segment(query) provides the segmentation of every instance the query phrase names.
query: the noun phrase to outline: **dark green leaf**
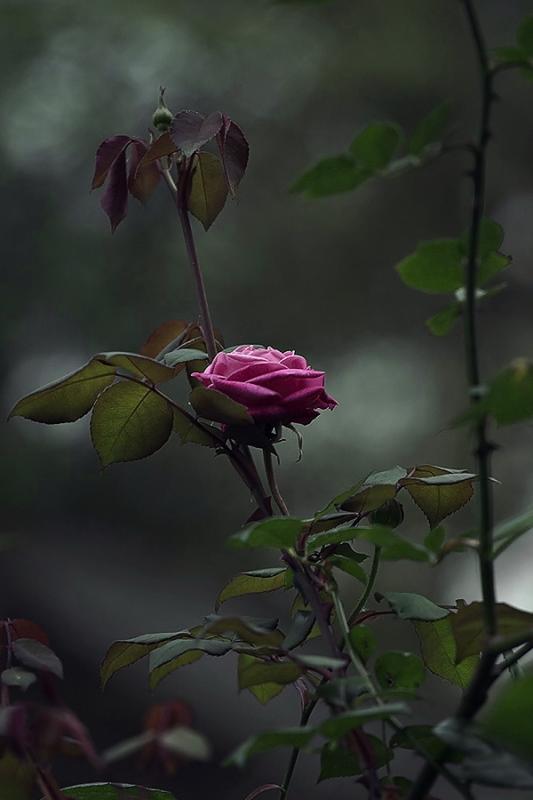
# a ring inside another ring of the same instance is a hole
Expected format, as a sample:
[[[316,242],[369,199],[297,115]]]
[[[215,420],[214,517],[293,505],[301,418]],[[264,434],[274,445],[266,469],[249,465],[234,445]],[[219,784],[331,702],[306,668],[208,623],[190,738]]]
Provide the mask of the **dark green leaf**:
[[[265,521],[259,522],[231,536],[228,542],[235,549],[254,547],[286,548],[294,546],[297,537],[303,527],[302,520],[290,518],[272,518]]]
[[[315,621],[315,616],[310,610],[300,609],[294,615],[291,624],[286,636],[281,645],[284,650],[291,650],[303,643],[310,633],[313,628]]]
[[[371,173],[384,169],[392,159],[399,145],[401,134],[399,127],[389,123],[376,122],[369,125],[355,138],[350,147],[350,151],[361,169],[366,169]]]
[[[439,554],[442,547],[446,539],[446,534],[444,528],[441,526],[431,529],[424,539],[424,546],[435,554]]]
[[[335,567],[357,579],[363,584],[367,584],[367,577],[365,572],[356,559],[342,555],[334,555],[329,558],[329,562]]]
[[[353,705],[354,701],[362,695],[368,694],[368,683],[365,678],[356,676],[347,678],[336,678],[320,684],[317,689],[317,695],[344,710],[349,706]]]
[[[486,645],[485,624],[485,619],[482,602],[474,602],[467,605],[462,605],[456,614],[452,614],[449,618],[456,646],[456,661],[461,661],[468,656],[479,654]],[[498,634],[502,636],[513,636],[533,630],[533,613],[515,608],[505,603],[497,603],[495,608],[498,630]]]
[[[216,449],[222,446],[222,436],[219,430],[213,426],[206,423],[200,423],[184,410],[173,407],[173,431],[179,435],[182,444],[191,443]]]
[[[475,419],[486,413],[491,414],[500,425],[512,424],[530,418],[533,414],[533,364],[525,358],[517,358],[489,384],[487,396],[465,415],[465,417]]]
[[[24,638],[18,638],[13,641],[12,646],[13,656],[22,664],[30,669],[40,670],[49,672],[59,678],[63,678],[63,668],[59,659],[51,649],[41,642],[34,639]]]
[[[433,334],[437,336],[443,336],[449,333],[457,319],[461,316],[461,303],[453,303],[427,320],[426,321],[426,325]]]
[[[369,485],[365,482],[358,492],[347,500],[343,502],[340,508],[345,511],[367,514],[372,511],[379,508],[385,503],[395,497],[397,490],[396,484],[383,484]]]
[[[441,758],[445,750],[445,745],[435,734],[432,727],[428,725],[411,725],[395,732],[391,738],[389,743],[392,748],[398,747],[405,749],[420,751],[434,759]]]
[[[364,767],[357,755],[346,749],[341,743],[329,742],[321,749],[321,768],[318,782],[331,778],[359,775],[364,771]],[[389,762],[393,756],[392,752],[375,736],[365,733],[365,740],[371,751],[375,767],[380,768]]]
[[[243,664],[239,671],[239,689],[245,689],[265,684],[271,684],[284,685],[294,683],[303,673],[302,668],[297,664],[293,662],[278,662],[266,661],[255,658],[251,658],[250,660]]]
[[[428,293],[445,294],[453,292],[461,287],[464,281],[463,255],[460,244],[457,240],[449,239],[444,239],[420,243],[415,252],[402,260],[396,267],[399,274],[405,284],[410,287]]]
[[[101,665],[100,674],[103,689],[114,674],[119,670],[136,662],[148,654],[153,650],[172,640],[179,638],[191,638],[188,629],[176,632],[168,633],[160,633],[144,635],[127,640],[116,641],[109,648]]]
[[[456,647],[449,616],[442,619],[429,622],[415,622],[415,627],[420,641],[423,660],[427,668],[436,675],[464,689],[468,686],[479,661],[478,657],[471,656],[456,664]]]
[[[387,689],[415,689],[419,687],[425,679],[425,671],[424,666],[420,658],[414,654],[405,652],[391,652],[380,655],[377,659],[374,667],[377,679],[382,688]]]
[[[213,389],[207,389],[202,386],[197,386],[192,392],[190,396],[190,402],[198,416],[221,423],[235,425],[253,425],[253,420],[245,406],[236,402],[221,392]]]
[[[288,728],[267,732],[248,739],[229,756],[224,763],[227,766],[236,765],[234,766],[243,767],[250,756],[256,754],[264,752],[280,747],[297,747],[303,749],[309,744],[315,734],[315,728],[307,726]]]
[[[533,511],[528,511],[523,514],[502,523],[495,528],[494,533],[494,559],[502,553],[516,540],[526,533],[533,529]]]
[[[50,424],[72,422],[84,416],[91,408],[102,391],[112,383],[115,378],[116,369],[92,360],[80,369],[30,394],[18,401],[10,413],[9,417],[20,416],[39,422]]]
[[[517,34],[517,41],[522,51],[530,57],[533,57],[533,14],[525,18],[520,25]]]
[[[223,656],[232,649],[229,642],[216,639],[201,639],[191,638],[171,641],[154,650],[150,654],[150,687],[154,690],[164,677],[179,668],[194,662],[206,654],[213,656]]]
[[[412,498],[425,515],[432,529],[438,526],[443,519],[459,510],[470,500],[473,494],[473,474],[449,470],[431,465],[424,465],[418,467],[403,483]]]
[[[190,192],[188,200],[188,209],[202,224],[207,231],[224,207],[228,191],[227,182],[223,166],[219,158],[210,152],[200,152],[197,157],[192,178]]]
[[[360,167],[350,155],[340,155],[322,160],[300,177],[291,188],[292,193],[301,193],[311,198],[317,198],[353,190],[370,177],[371,173],[366,169]]]
[[[133,353],[119,352],[100,353],[94,358],[104,365],[110,366],[134,376],[141,380],[147,380],[153,384],[157,384],[165,382],[174,378],[178,370],[175,370],[161,362],[155,360],[146,356]]]
[[[98,399],[94,407],[91,419],[91,437],[103,467],[113,463],[144,458],[162,447],[168,439],[172,430],[174,414],[170,404],[150,387],[129,381],[121,381],[108,388]]]
[[[263,593],[285,588],[286,583],[287,569],[283,567],[277,567],[268,569],[253,571],[241,574],[229,581],[220,593],[217,599],[215,607],[217,609],[225,602],[230,599],[256,593]]]
[[[508,680],[489,705],[482,718],[483,732],[493,741],[520,756],[530,760],[533,747],[533,673],[530,669],[517,679]]]
[[[260,646],[280,647],[283,636],[281,632],[275,629],[278,620],[256,620],[252,618],[240,617],[220,617],[213,615],[207,618],[207,624],[202,631],[202,635],[208,634],[213,635],[217,634],[226,637],[230,635],[236,636],[239,641]]]
[[[333,739],[338,739],[343,737],[348,733],[373,720],[386,719],[399,714],[409,713],[406,704],[396,703],[394,704],[382,704],[378,706],[351,711],[346,712],[332,717],[321,724],[319,729],[322,734],[328,738]]]
[[[509,266],[512,260],[509,256],[496,252],[492,252],[485,256],[482,260],[478,268],[477,279],[478,286],[481,286],[490,280],[501,271]],[[482,299],[479,295],[477,299]]]
[[[394,592],[386,592],[379,595],[379,599],[384,598],[400,619],[427,621],[434,621],[448,616],[449,611],[435,604],[427,598],[419,594],[414,593]]]
[[[364,664],[368,661],[375,651],[377,644],[374,633],[369,626],[361,624],[357,624],[350,630],[350,640],[351,646]]]
[[[260,684],[255,684],[246,688],[253,694],[260,703],[264,705],[282,692],[286,684],[267,682]],[[244,653],[240,653],[238,659],[238,681],[239,689],[243,689],[242,680],[246,681],[246,672],[251,666],[257,663],[265,664],[266,663],[250,655]]]
[[[165,354],[162,359],[163,363],[169,367],[175,368],[178,365],[185,364],[192,361],[203,361],[207,360],[206,354],[202,350],[180,347]]]
[[[167,791],[126,784],[94,783],[67,787],[62,789],[63,794],[70,799],[75,800],[175,800],[174,795]]]
[[[409,142],[408,148],[410,153],[417,156],[422,156],[427,148],[438,143],[441,143],[446,131],[448,124],[450,108],[448,103],[442,103],[433,110],[419,122]]]

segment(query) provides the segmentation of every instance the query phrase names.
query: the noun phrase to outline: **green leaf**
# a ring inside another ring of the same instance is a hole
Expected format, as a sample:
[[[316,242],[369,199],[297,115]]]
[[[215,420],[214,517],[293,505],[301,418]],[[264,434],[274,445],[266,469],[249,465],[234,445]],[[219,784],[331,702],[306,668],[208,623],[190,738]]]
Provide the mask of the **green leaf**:
[[[382,704],[378,706],[351,711],[346,712],[332,717],[321,724],[319,728],[320,733],[330,739],[338,739],[343,737],[348,733],[373,720],[386,719],[399,714],[409,713],[406,705],[401,703],[395,703],[393,704]]]
[[[533,414],[533,365],[527,358],[517,358],[489,384],[488,393],[466,416],[474,419],[486,413],[491,414],[496,420],[499,425],[512,424],[530,418]]]
[[[440,758],[444,755],[445,750],[445,746],[441,739],[433,732],[432,726],[426,725],[411,725],[395,732],[389,741],[389,745],[393,748],[397,747],[410,750],[419,750],[433,759]]]
[[[486,709],[482,717],[482,730],[491,740],[520,756],[530,760],[533,747],[533,673],[530,669],[518,678],[509,680],[497,694]]]
[[[397,489],[396,484],[383,484],[369,485],[365,482],[357,493],[342,503],[340,507],[342,510],[362,514],[366,514],[379,508],[385,503],[395,497]]]
[[[425,515],[432,529],[438,526],[443,519],[459,510],[473,497],[473,480],[476,476],[471,473],[465,473],[449,470],[431,465],[424,465],[416,468],[414,472],[403,483],[411,497]]]
[[[162,679],[172,672],[199,659],[205,654],[213,656],[222,656],[231,650],[231,642],[214,639],[201,639],[191,638],[171,641],[154,650],[150,654],[149,668],[150,672],[150,688],[155,689]]]
[[[88,364],[76,371],[26,396],[18,401],[10,413],[9,418],[19,416],[39,422],[50,424],[72,422],[84,416],[91,408],[102,391],[114,381],[116,371],[113,367],[104,365],[92,359]]]
[[[173,379],[179,370],[175,370],[161,362],[143,355],[133,353],[119,352],[110,352],[108,353],[102,353],[94,357],[98,361],[103,364],[123,371],[141,380],[146,380],[153,384],[158,384]]]
[[[127,381],[121,381],[108,388],[98,399],[94,407],[91,419],[91,437],[103,468],[113,463],[141,459],[153,453],[162,447],[168,439],[172,430],[174,416],[172,408],[165,399],[155,392],[151,387]]]
[[[301,727],[287,728],[278,730],[270,731],[248,739],[227,758],[224,763],[225,766],[234,766],[243,767],[251,755],[266,752],[279,747],[297,747],[304,750],[315,735],[316,731],[314,727],[306,726]]]
[[[336,658],[329,656],[306,654],[302,653],[297,655],[298,662],[309,669],[321,669],[336,670],[347,667],[347,657],[343,658]]]
[[[348,678],[336,678],[320,684],[317,688],[317,693],[319,697],[326,699],[328,703],[332,704],[343,710],[353,705],[355,700],[364,695],[368,695],[368,685],[367,680],[359,676],[353,676]]]
[[[493,558],[496,558],[523,535],[533,529],[533,511],[528,511],[523,514],[502,523],[495,528],[494,533],[494,549]]]
[[[6,686],[19,688],[25,691],[31,685],[37,680],[36,675],[32,672],[20,668],[12,667],[4,670],[0,675],[0,682]]]
[[[412,653],[402,652],[390,652],[380,655],[377,660],[374,667],[376,676],[380,686],[384,689],[416,689],[425,681],[425,669],[423,663],[419,657]]]
[[[18,638],[13,641],[12,646],[13,656],[22,664],[30,669],[49,672],[59,678],[63,678],[63,668],[61,662],[55,653],[47,646],[41,642],[35,639],[25,638]]]
[[[221,635],[226,638],[230,635],[235,635],[239,641],[260,646],[280,647],[283,637],[281,632],[275,629],[279,620],[259,620],[248,617],[220,617],[212,614],[207,620],[207,624],[202,631],[202,635]]]
[[[456,614],[450,615],[450,622],[456,646],[456,661],[461,661],[468,656],[477,655],[482,651],[486,644],[485,619],[482,602],[474,602],[460,607]],[[533,630],[533,613],[515,608],[505,603],[497,603],[495,608],[498,632],[499,636],[513,636]]]
[[[362,624],[356,624],[350,631],[350,642],[352,647],[365,665],[375,651],[377,646],[375,635],[369,626]]]
[[[188,202],[188,209],[202,224],[207,231],[223,208],[227,197],[228,188],[223,166],[219,158],[210,152],[200,152],[197,157],[192,177],[191,186]]]
[[[261,684],[256,684],[246,687],[256,698],[262,705],[266,704],[272,699],[280,694],[284,689],[286,684],[270,682],[266,682]],[[238,659],[238,681],[239,689],[245,688],[241,683],[246,680],[246,671],[259,660],[248,654],[240,653]],[[266,662],[260,661],[261,665]]]
[[[61,790],[69,800],[175,800],[174,795],[167,791],[128,784],[102,783],[95,783],[66,787]]]
[[[28,763],[17,758],[8,751],[5,751],[0,759],[0,797],[4,800],[29,800],[33,797],[34,775],[34,770]]]
[[[356,559],[342,555],[334,555],[329,558],[331,565],[355,578],[365,585],[367,582],[367,577],[365,572]]]
[[[504,254],[496,252],[492,252],[485,256],[480,263],[477,274],[477,282],[478,286],[481,286],[490,280],[501,271],[506,268],[511,264],[512,258]],[[480,296],[476,299],[482,299]]]
[[[363,773],[364,767],[358,756],[344,748],[343,743],[329,742],[321,749],[321,768],[318,782],[331,778],[355,776]],[[392,751],[384,745],[382,741],[373,735],[365,733],[365,741],[372,754],[373,762],[377,770],[392,760],[393,755]]]
[[[401,278],[407,286],[427,293],[444,294],[453,292],[461,287],[464,282],[463,254],[461,249],[460,242],[454,239],[442,239],[420,243],[415,252],[402,260],[396,267]]]
[[[216,449],[222,446],[222,437],[220,431],[213,426],[206,423],[200,423],[184,410],[173,407],[173,430],[180,438],[181,444],[191,443]]]
[[[448,103],[442,103],[433,110],[419,122],[409,142],[408,147],[409,153],[416,156],[422,156],[428,148],[441,143],[447,129],[450,111],[450,107]]]
[[[481,221],[479,231],[478,250],[479,256],[482,260],[493,252],[499,250],[503,243],[504,239],[504,232],[503,228],[500,224],[489,218],[484,217]],[[468,243],[469,231],[463,235],[463,244],[466,253],[468,248]]]
[[[356,539],[369,542],[382,548],[382,560],[398,560],[405,559],[417,561],[428,561],[429,553],[425,548],[403,539],[391,529],[383,526],[374,526],[370,528],[358,528],[339,526],[339,528],[315,534],[308,537],[306,544],[309,552],[316,551],[325,545],[342,543]]]
[[[533,772],[530,761],[531,750],[526,755],[527,761],[516,757],[511,753],[485,740],[479,734],[486,734],[482,727],[466,726],[450,719],[436,725],[434,731],[446,744],[462,754],[462,758],[459,777],[464,782],[476,782],[484,785],[520,789],[533,788]],[[526,726],[531,720],[519,707],[517,719],[521,721],[527,719]]]
[[[350,151],[360,168],[367,169],[370,173],[374,173],[387,167],[394,155],[400,142],[401,132],[397,125],[377,122],[369,125],[359,133],[350,146]]]
[[[315,623],[315,616],[311,610],[301,609],[296,611],[292,619],[291,624],[286,636],[281,645],[284,650],[290,650],[302,644],[307,638],[311,632]]]
[[[303,674],[303,669],[297,664],[293,662],[269,662],[255,658],[251,658],[239,668],[238,678],[240,690],[249,688],[265,684],[270,684],[285,685],[293,683]]]
[[[235,549],[262,547],[266,547],[278,549],[293,547],[297,537],[303,527],[303,520],[284,517],[282,518],[272,518],[257,523],[231,536],[228,541],[229,545]]]
[[[533,56],[533,15],[528,15],[522,22],[519,27],[517,34],[517,41],[522,51],[530,57]]]
[[[359,166],[353,158],[348,155],[340,155],[321,160],[313,167],[301,176],[291,187],[291,193],[301,193],[310,198],[318,198],[350,191],[356,188],[372,175],[369,171]]]
[[[439,526],[430,530],[424,539],[424,546],[438,556],[446,540],[446,534],[443,526]]]
[[[286,587],[287,569],[283,567],[277,567],[268,569],[247,572],[239,575],[230,580],[222,590],[217,598],[215,606],[216,611],[225,602],[230,599],[251,594],[271,592]]]
[[[195,349],[185,348],[180,347],[165,354],[162,359],[164,364],[175,369],[178,365],[185,364],[194,361],[206,361],[207,357],[204,351]]]
[[[455,323],[461,314],[461,303],[453,303],[427,320],[426,321],[426,325],[433,334],[437,336],[443,336],[449,333]]]
[[[415,628],[420,641],[423,660],[427,668],[436,675],[464,689],[468,686],[479,661],[478,656],[471,656],[456,664],[456,645],[449,616],[442,619],[429,622],[415,622]]]
[[[444,618],[451,612],[435,604],[427,598],[417,593],[391,592],[386,592],[375,597],[384,598],[400,619],[427,621],[432,621]]]
[[[183,630],[178,632],[149,634],[114,642],[108,650],[101,665],[100,673],[102,689],[114,674],[119,670],[136,662],[146,656],[153,650],[172,640],[180,638],[190,638],[189,630]]]
[[[250,415],[245,406],[236,402],[221,392],[213,389],[207,389],[202,386],[197,386],[191,393],[190,398],[190,402],[198,416],[211,420],[225,424],[238,425],[253,425],[253,419]]]

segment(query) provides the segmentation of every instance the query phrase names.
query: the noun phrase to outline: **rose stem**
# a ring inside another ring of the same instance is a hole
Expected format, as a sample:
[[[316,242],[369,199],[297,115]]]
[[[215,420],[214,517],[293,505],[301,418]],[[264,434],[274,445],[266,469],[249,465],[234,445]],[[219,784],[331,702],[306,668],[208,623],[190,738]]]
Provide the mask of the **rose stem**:
[[[265,470],[267,477],[268,483],[272,493],[272,495],[280,511],[283,516],[289,516],[289,511],[278,485],[273,464],[272,453],[265,449],[263,451]]]
[[[197,253],[187,206],[187,197],[192,173],[191,162],[187,161],[178,187],[174,181],[169,169],[162,169],[164,178],[174,200],[177,208],[188,258],[192,270],[200,313],[200,325],[207,349],[209,360],[213,360],[217,353],[217,349],[213,325],[209,307],[204,279]]]

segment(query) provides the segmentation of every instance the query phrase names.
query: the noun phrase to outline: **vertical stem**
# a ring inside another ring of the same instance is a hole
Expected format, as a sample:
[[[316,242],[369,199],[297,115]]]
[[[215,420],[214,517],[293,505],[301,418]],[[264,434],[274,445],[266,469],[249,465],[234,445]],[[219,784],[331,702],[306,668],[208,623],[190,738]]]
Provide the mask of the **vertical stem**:
[[[194,280],[200,315],[200,325],[206,345],[209,359],[213,360],[217,352],[214,330],[208,302],[205,284],[197,253],[187,206],[188,189],[190,185],[191,171],[190,166],[182,172],[180,186],[176,186],[169,169],[163,169],[163,176],[176,205],[182,229],[186,249]]]
[[[486,48],[472,0],[461,0],[465,10],[478,59],[481,84],[482,101],[478,137],[474,148],[473,191],[466,277],[465,334],[466,361],[471,403],[476,404],[481,400],[483,390],[480,380],[479,353],[477,334],[476,296],[480,231],[485,197],[486,151],[490,137],[490,118],[494,96],[492,83],[493,79]],[[492,493],[490,478],[490,459],[492,447],[487,437],[487,421],[484,416],[475,426],[477,471],[479,476],[480,543],[479,550],[479,561],[486,632],[489,637],[497,632],[495,606],[495,586],[492,553],[492,532],[493,526]]]
[[[273,497],[280,511],[283,516],[289,516],[289,511],[284,499],[280,491],[275,473],[272,456],[272,453],[265,449],[263,450],[265,469],[269,486]]]
[[[359,615],[364,608],[372,590],[376,579],[380,561],[381,553],[381,548],[376,545],[374,552],[370,570],[365,588],[355,607],[351,613],[348,621],[350,625],[355,623]]]

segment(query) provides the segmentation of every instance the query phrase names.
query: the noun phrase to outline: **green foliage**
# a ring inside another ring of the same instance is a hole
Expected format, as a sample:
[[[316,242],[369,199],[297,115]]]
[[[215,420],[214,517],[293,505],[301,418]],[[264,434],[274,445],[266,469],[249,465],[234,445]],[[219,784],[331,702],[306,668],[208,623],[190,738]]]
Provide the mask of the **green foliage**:
[[[526,358],[517,358],[488,384],[487,391],[480,401],[474,404],[460,417],[459,422],[475,422],[486,415],[492,416],[500,426],[516,423],[531,418],[533,414],[533,364]]]
[[[350,631],[350,642],[353,649],[365,665],[375,651],[377,647],[376,637],[369,625],[357,624]]]
[[[103,467],[122,461],[129,461],[143,458],[153,453],[164,445],[171,434],[173,423],[173,409],[167,401],[148,386],[132,382],[123,381],[110,386],[96,401],[91,419],[91,437]]]
[[[171,673],[183,666],[193,663],[198,660],[205,654],[212,656],[223,656],[231,650],[231,642],[215,638],[205,639],[190,638],[171,641],[151,651],[149,663],[150,679],[150,688],[155,689],[161,681]]]
[[[393,716],[408,713],[408,709],[406,705],[401,703],[395,703],[387,704],[383,703],[378,706],[349,711],[332,717],[321,724],[319,728],[320,732],[329,739],[340,739],[350,732],[373,720],[389,719]]]
[[[496,558],[515,542],[519,538],[533,529],[533,511],[528,511],[503,523],[495,527],[493,538],[494,546],[493,558]]]
[[[442,103],[434,109],[419,122],[408,143],[408,152],[413,155],[419,158],[432,154],[442,146],[442,142],[445,136],[450,114],[450,107],[448,103]]]
[[[223,166],[219,158],[210,152],[200,152],[197,157],[192,177],[190,192],[188,200],[188,210],[203,224],[205,231],[209,228],[222,210],[225,204],[228,192],[228,186]]]
[[[20,760],[8,751],[5,751],[0,758],[0,795],[3,800],[30,800],[33,796],[34,770],[27,762]]]
[[[240,653],[238,659],[238,684],[239,690],[246,688],[251,692],[262,705],[267,704],[270,700],[279,695],[290,681],[275,682],[267,680],[265,683],[254,683],[254,671],[259,665],[270,666],[265,662],[245,653]],[[250,683],[250,672],[252,677],[252,683]],[[297,665],[286,665],[295,667]],[[297,669],[300,673],[302,671]]]
[[[62,791],[68,799],[77,800],[175,800],[175,796],[166,790],[153,789],[129,784],[95,783],[65,787]]]
[[[100,674],[103,689],[108,681],[117,671],[134,663],[146,656],[153,650],[172,640],[182,638],[187,638],[191,636],[187,629],[178,632],[168,633],[160,633],[144,635],[127,640],[116,641],[109,648],[101,665]]]
[[[448,616],[449,611],[435,604],[427,598],[417,593],[395,592],[387,592],[376,595],[377,599],[385,599],[392,609],[400,619],[424,621],[434,621]]]
[[[369,176],[387,167],[393,158],[401,139],[401,132],[398,126],[387,123],[376,122],[367,126],[354,140],[348,149],[361,170],[367,170]]]
[[[378,682],[383,689],[415,689],[419,687],[425,679],[425,671],[424,666],[420,658],[413,653],[399,652],[390,652],[381,655],[377,658],[374,669]]]
[[[432,727],[428,725],[409,725],[394,733],[389,742],[390,747],[395,748],[397,747],[410,750],[419,750],[426,754],[432,758],[440,758],[444,755],[445,747],[444,743],[437,736],[434,732]]]
[[[425,515],[432,529],[439,525],[443,519],[459,510],[473,497],[473,480],[476,476],[470,473],[438,467],[431,465],[417,467],[403,483],[411,497]]]
[[[261,547],[276,548],[289,548],[294,546],[297,537],[303,527],[303,523],[300,519],[286,518],[272,518],[265,521],[256,523],[233,535],[228,539],[228,544],[235,549]]]
[[[452,304],[431,317],[426,321],[426,325],[433,334],[437,336],[443,336],[448,334],[460,316],[461,312],[461,305],[458,303],[452,303]]]
[[[357,754],[348,749],[341,743],[333,741],[323,746],[321,753],[321,766],[318,781],[334,778],[354,776],[362,774],[364,770],[364,765]],[[392,760],[393,753],[379,738],[370,734],[365,734],[365,741],[372,755],[373,762],[378,769]]]
[[[478,655],[486,645],[485,620],[482,602],[474,602],[467,605],[462,605],[457,612],[449,617],[450,622],[456,647],[456,661],[460,662],[469,656]],[[533,630],[533,614],[513,607],[505,603],[496,603],[495,610],[498,632],[502,636],[513,636]]]
[[[207,389],[202,386],[197,386],[192,392],[190,396],[190,403],[198,415],[206,419],[226,424],[237,425],[253,425],[253,420],[245,406],[234,401],[230,398],[217,390],[211,389]]]
[[[226,601],[233,598],[245,596],[250,594],[270,592],[286,587],[288,572],[287,568],[281,567],[272,568],[247,572],[239,575],[229,581],[220,593],[217,599],[215,607],[217,609]]]
[[[239,689],[245,689],[259,686],[275,684],[281,686],[292,683],[300,677],[303,673],[302,668],[293,662],[268,662],[255,658],[248,658],[248,660],[240,662],[238,675]]]
[[[529,80],[533,79],[533,16],[530,15],[525,18],[520,25],[517,32],[517,46],[510,46],[497,48],[495,52],[495,59],[497,64],[518,67],[524,76]]]
[[[488,706],[482,718],[482,732],[497,744],[530,761],[533,744],[533,730],[532,726],[533,710],[533,672],[529,670],[517,679],[508,681]]]
[[[442,619],[429,622],[415,622],[415,628],[420,641],[423,660],[427,668],[436,675],[464,689],[468,686],[476,668],[479,660],[477,656],[470,656],[458,663],[456,659],[456,646],[449,615]]]

